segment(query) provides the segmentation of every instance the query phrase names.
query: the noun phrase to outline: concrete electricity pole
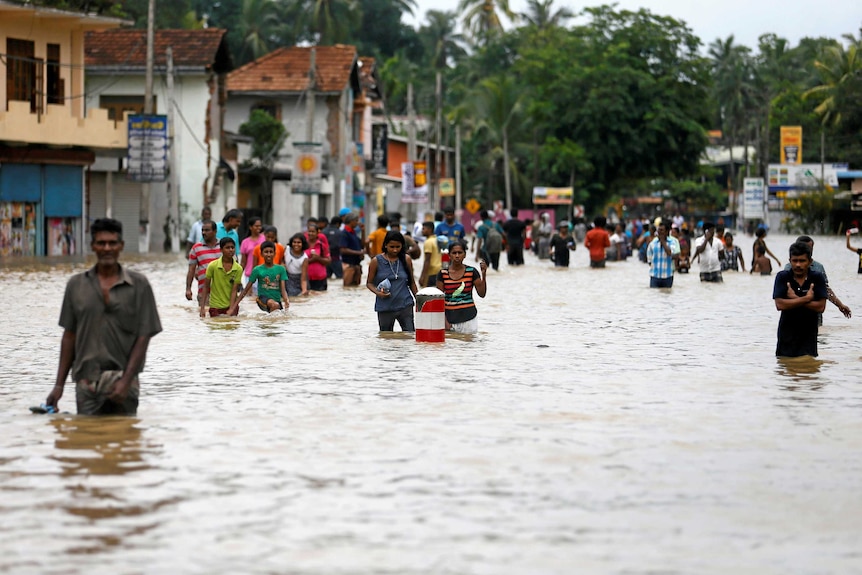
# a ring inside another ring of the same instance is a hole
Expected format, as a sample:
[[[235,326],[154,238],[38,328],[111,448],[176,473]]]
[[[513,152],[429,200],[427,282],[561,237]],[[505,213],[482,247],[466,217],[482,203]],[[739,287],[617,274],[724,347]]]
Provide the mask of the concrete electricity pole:
[[[306,143],[311,144],[314,138],[315,92],[316,88],[315,70],[316,60],[316,52],[315,48],[310,48],[310,64],[308,76],[308,84],[306,96]],[[306,219],[311,217],[312,202],[310,194],[306,193],[304,200],[303,214]]]
[[[170,190],[170,219],[171,249],[172,253],[180,253],[180,219],[179,200],[180,196],[179,183],[178,148],[177,134],[174,121],[175,117],[174,90],[174,71],[172,51],[172,47],[168,46],[166,51],[167,67],[167,95],[170,156],[170,178],[169,182]]]
[[[144,114],[150,116],[153,112],[153,78],[154,56],[154,26],[155,0],[149,0],[148,7],[148,15],[146,61]],[[144,182],[141,188],[139,228],[139,253],[149,253],[150,233],[150,204],[151,186],[149,182]]]

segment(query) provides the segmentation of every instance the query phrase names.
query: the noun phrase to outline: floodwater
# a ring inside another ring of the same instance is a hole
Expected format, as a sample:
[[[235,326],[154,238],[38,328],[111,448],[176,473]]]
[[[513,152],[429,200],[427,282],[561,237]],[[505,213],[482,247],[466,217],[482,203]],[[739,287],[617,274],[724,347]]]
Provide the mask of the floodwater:
[[[134,573],[467,574],[661,573],[666,574],[862,573],[862,395],[859,329],[862,307],[856,256],[845,250],[843,238],[823,238],[814,249],[837,293],[857,314],[848,321],[829,303],[820,334],[820,360],[779,363],[773,356],[778,315],[771,300],[772,278],[726,272],[724,285],[700,285],[696,274],[678,276],[673,290],[649,290],[647,267],[634,259],[591,271],[583,246],[573,256],[573,268],[559,271],[528,256],[526,267],[490,272],[487,299],[479,301],[480,334],[439,344],[418,344],[406,335],[378,336],[372,293],[333,285],[327,294],[294,303],[286,315],[266,317],[248,300],[239,319],[201,320],[184,296],[185,264],[179,256],[125,257],[130,266],[147,274],[155,291],[165,332],[153,339],[142,381],[141,407],[136,419],[30,415],[27,407],[44,401],[55,376],[61,331],[57,322],[65,281],[84,262],[6,262],[0,270],[4,321],[0,350],[0,572],[46,574]],[[786,254],[789,237],[769,236],[768,245],[779,256]],[[69,384],[60,408],[74,412],[74,387]],[[748,261],[752,239],[739,236]]]

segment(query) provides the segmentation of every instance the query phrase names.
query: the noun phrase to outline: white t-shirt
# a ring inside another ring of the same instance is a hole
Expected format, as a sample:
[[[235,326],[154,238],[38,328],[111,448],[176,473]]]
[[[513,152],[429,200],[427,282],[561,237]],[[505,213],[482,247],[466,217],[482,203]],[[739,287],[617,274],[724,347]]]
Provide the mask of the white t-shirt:
[[[286,271],[290,274],[300,274],[302,271],[303,262],[309,257],[304,253],[300,256],[295,256],[289,249],[285,249],[285,263]]]
[[[709,273],[721,270],[721,265],[719,253],[724,251],[724,244],[718,238],[713,237],[712,244],[707,243],[705,249],[699,256],[700,273]],[[705,236],[702,236],[695,241],[695,252],[706,240]]]

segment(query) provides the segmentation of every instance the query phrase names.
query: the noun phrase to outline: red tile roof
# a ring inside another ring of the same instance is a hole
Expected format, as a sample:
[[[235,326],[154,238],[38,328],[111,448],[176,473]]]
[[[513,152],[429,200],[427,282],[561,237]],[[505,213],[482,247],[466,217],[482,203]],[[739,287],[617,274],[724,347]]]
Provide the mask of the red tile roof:
[[[220,59],[230,61],[226,49],[226,30],[211,28],[196,30],[156,30],[154,38],[154,65],[163,68],[166,64],[166,48],[172,46],[175,67],[195,67],[208,68]],[[120,67],[132,69],[146,67],[146,30],[134,29],[114,29],[97,32],[87,32],[85,39],[85,66],[90,67]]]
[[[284,47],[276,50],[231,72],[227,79],[227,88],[229,92],[302,92],[308,87],[308,73],[310,66],[310,47]],[[315,46],[316,90],[320,92],[340,92],[349,85],[351,74],[357,62],[357,51],[353,45]]]

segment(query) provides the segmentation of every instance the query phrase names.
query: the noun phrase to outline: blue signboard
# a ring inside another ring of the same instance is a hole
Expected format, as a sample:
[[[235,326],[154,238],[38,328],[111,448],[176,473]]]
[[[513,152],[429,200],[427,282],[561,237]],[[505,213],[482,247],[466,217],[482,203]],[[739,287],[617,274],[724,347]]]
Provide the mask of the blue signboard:
[[[141,182],[162,182],[167,179],[168,165],[167,156],[168,144],[167,115],[129,115],[128,120],[128,133],[127,178],[133,180]]]

